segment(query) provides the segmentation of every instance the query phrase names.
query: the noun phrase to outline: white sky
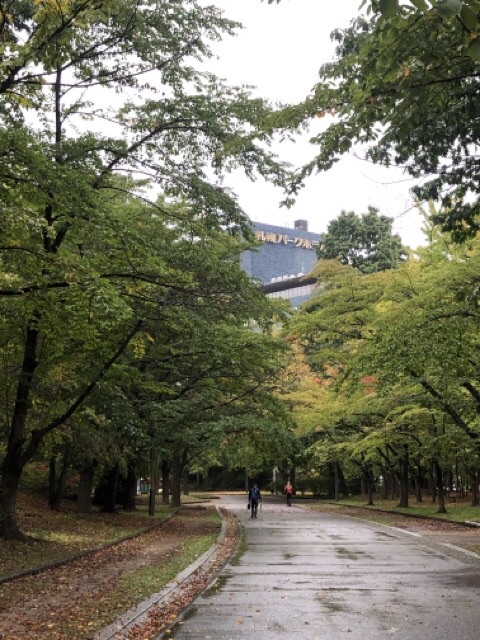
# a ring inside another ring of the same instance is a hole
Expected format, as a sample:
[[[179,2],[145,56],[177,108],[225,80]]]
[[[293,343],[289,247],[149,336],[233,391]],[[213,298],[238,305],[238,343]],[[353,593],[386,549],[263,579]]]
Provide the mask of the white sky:
[[[226,17],[240,21],[245,27],[235,38],[228,38],[213,48],[219,60],[208,62],[208,69],[228,80],[230,84],[250,84],[257,87],[256,93],[271,100],[285,103],[300,101],[306,96],[317,81],[319,67],[333,58],[335,45],[329,40],[332,29],[346,27],[358,11],[361,0],[282,0],[280,4],[269,4],[265,0],[210,0],[209,3],[224,9]],[[280,208],[282,191],[260,181],[253,183],[239,174],[227,176],[225,183],[237,194],[240,203],[252,220],[292,227],[295,219],[308,219],[310,231],[325,232],[330,220],[337,217],[343,209],[352,210],[359,214],[366,212],[368,205],[376,206],[380,212],[395,219],[394,231],[399,233],[404,243],[413,248],[425,241],[421,230],[422,221],[413,205],[409,189],[414,183],[397,168],[384,169],[350,155],[343,158],[330,172],[312,175],[292,209]],[[297,166],[314,156],[315,148],[309,144],[307,136],[295,144],[283,144],[278,147],[278,153],[284,159]]]

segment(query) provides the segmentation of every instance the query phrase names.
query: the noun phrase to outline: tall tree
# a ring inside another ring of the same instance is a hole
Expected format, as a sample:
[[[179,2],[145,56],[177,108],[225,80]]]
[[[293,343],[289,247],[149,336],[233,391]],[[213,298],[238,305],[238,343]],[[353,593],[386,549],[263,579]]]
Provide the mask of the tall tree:
[[[201,298],[201,282],[189,280],[180,256],[173,257],[178,236],[175,219],[151,193],[160,189],[169,202],[182,200],[188,203],[182,218],[201,219],[207,231],[237,223],[248,233],[246,218],[235,201],[220,187],[224,171],[241,166],[251,176],[259,174],[281,184],[286,169],[267,150],[272,131],[266,127],[271,111],[266,103],[192,66],[210,56],[209,43],[233,32],[235,25],[212,6],[204,7],[195,0],[175,0],[166,4],[151,0],[70,0],[63,2],[25,0],[15,4],[15,12],[1,11],[0,74],[0,179],[3,190],[0,215],[2,233],[0,298],[6,387],[4,412],[5,455],[0,463],[1,534],[8,538],[22,537],[15,520],[15,502],[21,471],[45,437],[73,415],[130,345],[145,320],[159,309],[171,309],[173,292],[183,292],[182,303]],[[47,401],[46,392],[54,395],[55,402]]]
[[[375,10],[370,17],[358,17],[347,29],[333,31],[332,38],[337,44],[335,60],[320,67],[320,80],[312,93],[296,111],[297,119],[324,118],[326,127],[312,140],[319,148],[318,155],[299,172],[293,191],[297,190],[314,169],[327,170],[356,144],[361,145],[367,159],[384,166],[399,165],[412,177],[422,179],[414,189],[419,199],[441,201],[444,209],[437,219],[459,239],[479,228],[479,182],[480,164],[472,150],[480,141],[480,129],[476,118],[480,56],[479,24],[480,4],[476,1],[451,0],[399,2],[395,0],[373,0],[367,3]]]
[[[393,219],[379,215],[378,209],[370,206],[367,213],[359,216],[353,212],[342,212],[338,217],[330,222],[320,245],[317,250],[317,254],[320,259],[339,259],[342,264],[350,265],[364,273],[371,273],[393,268],[407,257],[406,251],[402,246],[400,237],[392,232]]]

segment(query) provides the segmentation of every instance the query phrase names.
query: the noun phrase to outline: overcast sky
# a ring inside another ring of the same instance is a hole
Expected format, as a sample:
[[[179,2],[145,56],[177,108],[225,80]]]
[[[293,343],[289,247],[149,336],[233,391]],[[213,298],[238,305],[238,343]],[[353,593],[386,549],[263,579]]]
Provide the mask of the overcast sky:
[[[234,38],[229,38],[214,47],[218,60],[207,65],[209,69],[235,84],[245,83],[255,85],[257,93],[273,101],[294,102],[302,100],[309,92],[317,80],[320,65],[331,60],[334,54],[334,46],[330,39],[330,32],[335,28],[346,27],[358,11],[361,0],[284,0],[278,5],[259,0],[208,0],[224,10],[226,16],[242,23],[245,28]],[[369,205],[377,206],[381,213],[395,218],[394,231],[398,232],[405,244],[415,247],[425,240],[421,231],[422,221],[413,205],[409,190],[413,182],[397,168],[383,169],[352,155],[343,159],[329,172],[312,176],[292,209],[279,208],[282,192],[259,181],[253,184],[239,174],[228,176],[226,183],[238,196],[240,203],[252,220],[292,227],[294,220],[301,218],[309,221],[309,231],[325,232],[330,220],[337,217],[343,209],[364,213]],[[282,158],[297,166],[311,158],[315,150],[308,142],[308,136],[294,145],[279,145],[278,152]]]

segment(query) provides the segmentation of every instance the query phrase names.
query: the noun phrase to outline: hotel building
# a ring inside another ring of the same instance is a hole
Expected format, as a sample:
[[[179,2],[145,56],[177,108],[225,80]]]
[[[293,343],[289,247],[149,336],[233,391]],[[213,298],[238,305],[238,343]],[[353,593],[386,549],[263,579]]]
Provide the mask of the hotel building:
[[[241,257],[242,268],[252,277],[260,281],[267,296],[288,299],[295,308],[311,297],[315,284],[315,279],[307,276],[313,268],[317,259],[316,250],[321,238],[320,234],[309,232],[307,220],[296,220],[293,228],[283,227],[262,223],[253,223],[256,239],[262,243],[260,247],[244,252]]]

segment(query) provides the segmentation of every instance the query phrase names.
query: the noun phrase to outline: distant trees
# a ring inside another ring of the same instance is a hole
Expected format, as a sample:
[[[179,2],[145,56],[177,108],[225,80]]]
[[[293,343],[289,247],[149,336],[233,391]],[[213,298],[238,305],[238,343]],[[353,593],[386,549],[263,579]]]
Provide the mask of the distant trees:
[[[330,222],[326,233],[317,251],[319,259],[339,259],[342,264],[350,265],[364,273],[371,273],[396,267],[398,263],[406,259],[407,254],[401,243],[400,235],[392,233],[393,219],[380,215],[378,209],[370,206],[367,213],[360,216],[352,212],[343,211],[338,217]]]

